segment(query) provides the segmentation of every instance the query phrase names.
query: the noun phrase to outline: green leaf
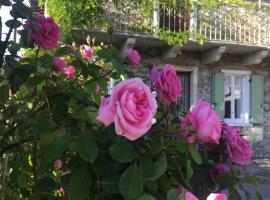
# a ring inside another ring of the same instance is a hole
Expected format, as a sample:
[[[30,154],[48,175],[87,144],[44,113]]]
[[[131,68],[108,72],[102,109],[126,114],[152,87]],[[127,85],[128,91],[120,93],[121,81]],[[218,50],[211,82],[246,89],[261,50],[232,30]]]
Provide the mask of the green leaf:
[[[149,180],[155,180],[162,176],[166,171],[167,169],[167,161],[165,152],[162,152],[159,157],[157,161],[154,164],[154,172],[155,172],[153,177],[146,179]]]
[[[39,193],[49,193],[53,191],[57,188],[57,184],[56,183],[52,178],[48,177],[43,177],[45,178],[40,179],[36,185],[34,187],[34,191]]]
[[[236,181],[234,176],[230,173],[222,173],[217,176],[217,180],[216,180],[218,184],[219,184],[221,188],[227,188],[232,186],[236,184]]]
[[[147,180],[149,178],[153,177],[155,174],[155,170],[152,170],[156,168],[155,167],[154,163],[151,158],[147,157],[142,157],[140,160],[140,167],[142,171],[143,175],[143,178]]]
[[[27,188],[28,184],[27,183],[27,177],[25,173],[23,172],[21,172],[18,176],[17,180],[18,184],[21,188]]]
[[[25,3],[19,2],[16,3],[12,5],[11,16],[25,19],[30,19],[32,16],[32,9],[24,4]]]
[[[195,149],[194,145],[190,144],[186,147],[188,147],[188,150],[192,158],[197,164],[201,165],[202,163],[202,159],[200,154],[196,148]]]
[[[112,60],[112,65],[115,70],[120,74],[124,74],[123,75],[125,74],[123,64],[120,59],[114,58]]]
[[[56,128],[56,124],[54,122],[47,118],[43,118],[39,119],[37,123],[36,123],[34,127],[34,131],[35,135],[40,136],[47,133],[52,131]]]
[[[244,179],[243,177],[243,181],[254,185],[256,188],[257,189],[259,189],[259,183],[255,175],[245,174]]]
[[[10,0],[0,0],[0,7],[1,5],[6,6],[11,6],[12,4]]]
[[[114,144],[114,145],[110,147],[110,153],[113,159],[121,163],[125,163],[130,162],[136,158],[137,157],[137,153],[133,147],[130,143],[124,142],[122,140],[122,142]]]
[[[68,46],[63,46],[65,47],[61,47],[56,50],[55,55],[56,56],[62,56],[67,55],[73,52],[74,51],[72,47]]]
[[[80,136],[77,142],[77,147],[80,157],[86,161],[92,163],[96,158],[98,154],[98,148],[96,144],[93,140],[90,135],[87,135],[85,134]]]
[[[190,181],[191,177],[192,179],[193,174],[193,170],[191,165],[191,161],[189,160],[187,160],[187,164],[186,169],[187,167],[186,172],[186,177],[187,181]]]
[[[46,163],[48,163],[52,161],[61,156],[64,151],[68,148],[72,141],[72,138],[69,136],[65,136],[67,135],[60,137],[51,142],[44,151],[43,154],[45,164]]]
[[[171,188],[171,181],[167,175],[165,174],[163,175],[157,180],[158,184],[158,189],[164,193],[165,195]]]
[[[144,184],[145,190],[152,194],[156,194],[158,191],[158,185],[156,181],[145,181]]]
[[[172,189],[168,191],[167,194],[167,200],[177,200],[178,198],[177,194],[175,189]]]
[[[0,95],[1,93],[0,98],[0,102],[4,104],[6,103],[9,97],[9,85],[7,84],[3,84],[1,85],[0,86]]]
[[[17,28],[21,26],[22,24],[20,21],[14,19],[6,21],[6,23],[5,23],[7,27],[12,28]]]
[[[101,182],[102,187],[104,191],[112,194],[116,194],[119,193],[119,183],[120,177],[119,175],[115,175],[113,176],[104,178]]]
[[[147,193],[143,193],[140,197],[135,200],[155,200],[155,199],[152,195]]]
[[[69,183],[68,190],[68,199],[71,200],[86,200],[84,199],[88,196],[92,182],[92,180],[88,171],[87,172],[87,168],[83,168],[85,169],[78,169],[73,175]]]
[[[134,165],[129,166],[122,175],[120,179],[119,186],[120,192],[125,198],[132,199],[137,198],[143,191],[143,179],[141,170],[135,165],[137,164],[132,164]]]

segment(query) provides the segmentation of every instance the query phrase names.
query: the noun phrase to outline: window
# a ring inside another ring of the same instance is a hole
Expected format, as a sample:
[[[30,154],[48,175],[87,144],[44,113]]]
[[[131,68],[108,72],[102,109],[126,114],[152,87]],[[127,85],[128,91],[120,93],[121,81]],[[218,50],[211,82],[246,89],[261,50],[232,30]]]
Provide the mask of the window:
[[[198,68],[196,67],[189,67],[175,66],[178,75],[181,81],[182,85],[182,91],[181,96],[173,106],[172,104],[172,109],[177,115],[186,113],[191,109],[189,108],[197,104],[197,98],[198,78]]]
[[[180,80],[181,80],[182,86],[182,92],[180,98],[178,98],[176,103],[172,105],[172,110],[178,115],[182,113],[186,113],[189,111],[190,107],[190,87],[191,83],[190,82],[191,76],[191,72],[177,72],[177,74]]]
[[[250,114],[250,72],[245,71],[223,70],[224,74],[224,121],[230,124],[231,125],[240,125],[249,124]]]

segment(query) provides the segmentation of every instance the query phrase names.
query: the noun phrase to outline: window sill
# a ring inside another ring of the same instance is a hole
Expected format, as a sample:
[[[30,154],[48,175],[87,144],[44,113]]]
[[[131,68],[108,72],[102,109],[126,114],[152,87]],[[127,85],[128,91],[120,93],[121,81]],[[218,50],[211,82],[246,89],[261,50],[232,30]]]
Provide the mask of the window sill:
[[[237,122],[228,121],[225,119],[224,118],[224,122],[228,124],[229,126],[236,127],[253,127],[253,124],[249,123],[245,123]]]

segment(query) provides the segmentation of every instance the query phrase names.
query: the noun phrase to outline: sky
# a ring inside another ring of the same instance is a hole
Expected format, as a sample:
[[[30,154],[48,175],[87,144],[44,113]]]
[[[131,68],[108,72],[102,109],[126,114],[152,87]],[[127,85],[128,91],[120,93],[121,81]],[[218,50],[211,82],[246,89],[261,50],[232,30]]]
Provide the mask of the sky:
[[[0,15],[2,18],[2,25],[3,25],[2,29],[2,33],[7,33],[9,30],[9,28],[5,26],[5,22],[10,19],[11,19],[11,17],[9,13],[11,8],[11,7],[2,6],[0,10]],[[29,5],[29,0],[25,0],[24,3],[27,5]],[[3,37],[1,38],[5,38],[5,34],[1,36]],[[11,38],[13,38],[13,34],[12,33]]]

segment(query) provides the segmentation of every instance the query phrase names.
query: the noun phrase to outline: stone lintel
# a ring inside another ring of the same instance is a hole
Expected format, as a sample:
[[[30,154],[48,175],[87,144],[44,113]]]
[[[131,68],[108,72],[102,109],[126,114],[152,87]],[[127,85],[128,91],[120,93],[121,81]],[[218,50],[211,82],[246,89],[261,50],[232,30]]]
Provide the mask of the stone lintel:
[[[268,50],[261,50],[251,53],[246,54],[242,56],[241,60],[241,64],[246,65],[260,64],[263,58],[264,59],[268,54]]]
[[[127,55],[127,51],[129,48],[133,48],[136,42],[136,39],[134,38],[127,38],[121,45],[120,50],[121,56],[124,57]]]
[[[226,50],[226,47],[224,46],[218,46],[220,47],[216,47],[211,49],[207,51],[202,53],[202,63],[207,64],[215,62],[220,60],[220,59],[222,55]]]
[[[173,46],[172,46],[166,49],[162,52],[162,57],[161,55],[162,59],[164,59],[175,58],[178,54],[180,51],[180,45],[178,44]]]

